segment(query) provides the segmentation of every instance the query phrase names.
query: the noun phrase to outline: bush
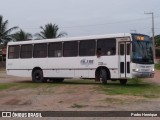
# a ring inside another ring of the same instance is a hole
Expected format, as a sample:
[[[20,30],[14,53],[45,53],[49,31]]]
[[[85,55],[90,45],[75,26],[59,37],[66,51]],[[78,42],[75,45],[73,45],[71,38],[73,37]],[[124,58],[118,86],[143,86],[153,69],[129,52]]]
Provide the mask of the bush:
[[[160,64],[155,64],[155,69],[160,70]]]
[[[160,59],[160,49],[156,49],[156,58],[159,59]]]

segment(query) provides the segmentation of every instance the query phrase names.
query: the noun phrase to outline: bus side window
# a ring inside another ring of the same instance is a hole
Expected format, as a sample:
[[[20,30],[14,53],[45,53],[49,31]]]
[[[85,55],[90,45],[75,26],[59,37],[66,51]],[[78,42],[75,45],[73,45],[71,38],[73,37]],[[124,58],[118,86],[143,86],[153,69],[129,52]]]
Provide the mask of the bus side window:
[[[96,43],[95,40],[83,40],[85,41],[80,41],[79,48],[79,55],[82,56],[95,56],[95,47]]]
[[[54,43],[50,43],[48,47],[48,57],[62,57],[62,43],[60,42],[56,42]]]
[[[20,56],[22,58],[32,58],[32,52],[33,48],[32,44],[28,44],[26,45],[21,45],[21,49]]]
[[[120,44],[120,55],[124,55],[125,53],[124,49],[125,50],[124,46],[125,48],[125,45],[124,44]]]
[[[47,43],[38,43],[40,44],[35,44],[34,47],[34,52],[33,57],[36,58],[43,58],[47,57]]]
[[[101,50],[102,54],[100,55],[104,56],[111,55],[115,55],[116,53],[116,39],[114,38],[108,38],[104,39],[101,39],[97,40],[97,48],[101,48]]]
[[[127,55],[130,55],[130,43],[128,43],[127,46]]]
[[[15,59],[19,58],[20,48],[20,46],[18,45],[12,45],[14,46],[9,46],[9,50],[8,57],[10,59]]]
[[[97,57],[98,57],[102,56],[102,52],[101,48],[97,48],[97,52],[96,53]]]
[[[73,41],[69,42],[64,42],[63,47],[63,56],[66,57],[71,57],[78,56],[78,41]]]

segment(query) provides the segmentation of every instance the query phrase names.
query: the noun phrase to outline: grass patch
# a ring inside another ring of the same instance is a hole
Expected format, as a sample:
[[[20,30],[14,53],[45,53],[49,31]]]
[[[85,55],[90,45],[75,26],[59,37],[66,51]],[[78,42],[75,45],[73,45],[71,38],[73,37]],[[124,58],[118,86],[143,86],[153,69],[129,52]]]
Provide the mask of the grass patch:
[[[48,88],[57,86],[59,84],[45,83],[16,83],[18,84],[17,87],[18,89],[22,89],[33,88],[40,88],[38,87]]]
[[[81,105],[74,103],[76,104],[74,104],[70,107],[75,108],[81,108],[89,106],[87,105]]]
[[[155,69],[160,70],[160,64],[155,64]]]
[[[8,84],[4,83],[1,83],[0,86],[0,90],[3,90],[8,89],[15,86],[14,84],[10,84],[6,83]]]
[[[57,86],[58,84],[44,83],[0,83],[0,90],[13,89],[17,89],[15,90],[22,89],[27,89],[31,88],[32,89],[39,88],[40,87],[46,89],[44,88],[49,88]]]
[[[73,79],[69,79],[61,83],[58,84],[74,85],[89,85],[98,84],[94,81],[96,80],[90,79],[75,79],[77,80]]]
[[[117,98],[119,99],[115,98],[107,98],[106,97],[105,102],[110,103],[119,104],[123,104],[123,103],[127,101],[125,99],[125,101],[121,99]]]
[[[117,83],[111,83],[107,85],[104,85],[100,86],[101,88],[105,93],[105,94],[114,95],[127,95],[138,96],[142,96],[148,98],[156,98],[160,97],[159,92],[160,94],[160,86],[158,85],[153,84],[142,81],[144,80],[138,79],[132,79],[127,81],[130,81],[125,85],[123,86]]]
[[[134,79],[128,80],[128,83],[125,85],[120,85],[119,81],[115,82],[109,82],[108,84],[104,85],[100,83],[97,83],[93,80],[69,80],[65,81],[62,83],[31,83],[33,82],[27,83],[0,83],[0,90],[13,89],[13,90],[26,89],[34,89],[38,88],[39,92],[39,95],[46,94],[51,94],[55,91],[52,88],[59,86],[59,87],[70,86],[72,87],[75,86],[73,89],[75,89],[76,86],[81,85],[79,86],[86,85],[90,86],[92,85],[94,90],[102,92],[108,95],[126,95],[137,96],[141,96],[147,98],[159,98],[160,96],[160,85],[153,84],[149,83],[146,82],[141,79],[136,78]],[[72,107],[75,108],[79,108],[84,107],[83,105],[75,104],[73,104]],[[70,94],[74,92],[71,90],[67,93]]]

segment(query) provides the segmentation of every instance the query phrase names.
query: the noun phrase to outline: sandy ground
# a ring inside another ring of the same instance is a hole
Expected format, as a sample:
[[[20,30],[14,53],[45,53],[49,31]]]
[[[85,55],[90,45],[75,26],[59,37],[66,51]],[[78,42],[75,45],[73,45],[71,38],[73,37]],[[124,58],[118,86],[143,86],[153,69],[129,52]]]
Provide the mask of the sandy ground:
[[[15,89],[13,88],[5,90],[1,90],[0,93],[0,111],[16,111],[14,110],[23,111],[35,111],[33,110],[42,111],[160,111],[160,100],[159,98],[153,99],[144,99],[144,98],[140,96],[136,96],[114,95],[107,95],[97,90],[96,86],[93,84],[81,84],[73,86],[67,85],[66,85],[59,87],[55,87],[46,89],[42,88],[28,89]],[[7,76],[5,72],[4,71],[0,71],[0,83],[16,83],[29,82],[32,80],[29,78],[20,78],[11,76]],[[155,82],[156,84],[160,84],[160,71],[155,71],[155,77],[151,79],[145,79],[150,82]],[[105,118],[85,118],[88,119],[92,119],[96,120],[101,119],[107,119]],[[49,120],[52,118],[46,118],[45,119]],[[76,120],[81,119],[86,119],[84,118],[79,118]],[[59,120],[63,118],[55,118]],[[64,118],[68,120],[69,120],[69,118]],[[70,119],[74,119],[75,118],[70,118]],[[53,83],[49,83],[47,84],[51,84]],[[151,119],[145,118],[149,120]],[[46,93],[47,90],[47,95]]]
[[[154,78],[145,79],[153,82],[154,82],[158,84],[160,84],[160,70],[156,70],[155,73]]]

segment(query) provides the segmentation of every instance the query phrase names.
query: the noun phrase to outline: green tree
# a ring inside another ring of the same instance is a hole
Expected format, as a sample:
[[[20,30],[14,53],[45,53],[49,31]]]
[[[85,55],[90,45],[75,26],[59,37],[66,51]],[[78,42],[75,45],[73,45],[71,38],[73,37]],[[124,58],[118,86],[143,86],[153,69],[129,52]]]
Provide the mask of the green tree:
[[[23,41],[30,40],[32,37],[33,36],[29,33],[24,32],[21,28],[20,31],[16,32],[13,36],[13,38],[17,41]]]
[[[18,27],[17,26],[7,29],[8,24],[8,20],[3,21],[3,17],[4,16],[0,15],[0,44],[5,44],[5,46],[8,42],[8,41],[12,40],[13,33],[12,35],[11,33],[12,31],[17,29]]]
[[[68,34],[64,32],[60,32],[60,33],[58,32],[59,28],[58,25],[50,23],[48,24],[46,24],[45,27],[40,26],[42,27],[39,28],[43,31],[39,31],[41,32],[36,34],[36,35],[38,38],[39,39],[44,39],[57,38],[62,37],[67,35]]]
[[[156,35],[155,38],[155,45],[156,47],[160,46],[160,35]]]

